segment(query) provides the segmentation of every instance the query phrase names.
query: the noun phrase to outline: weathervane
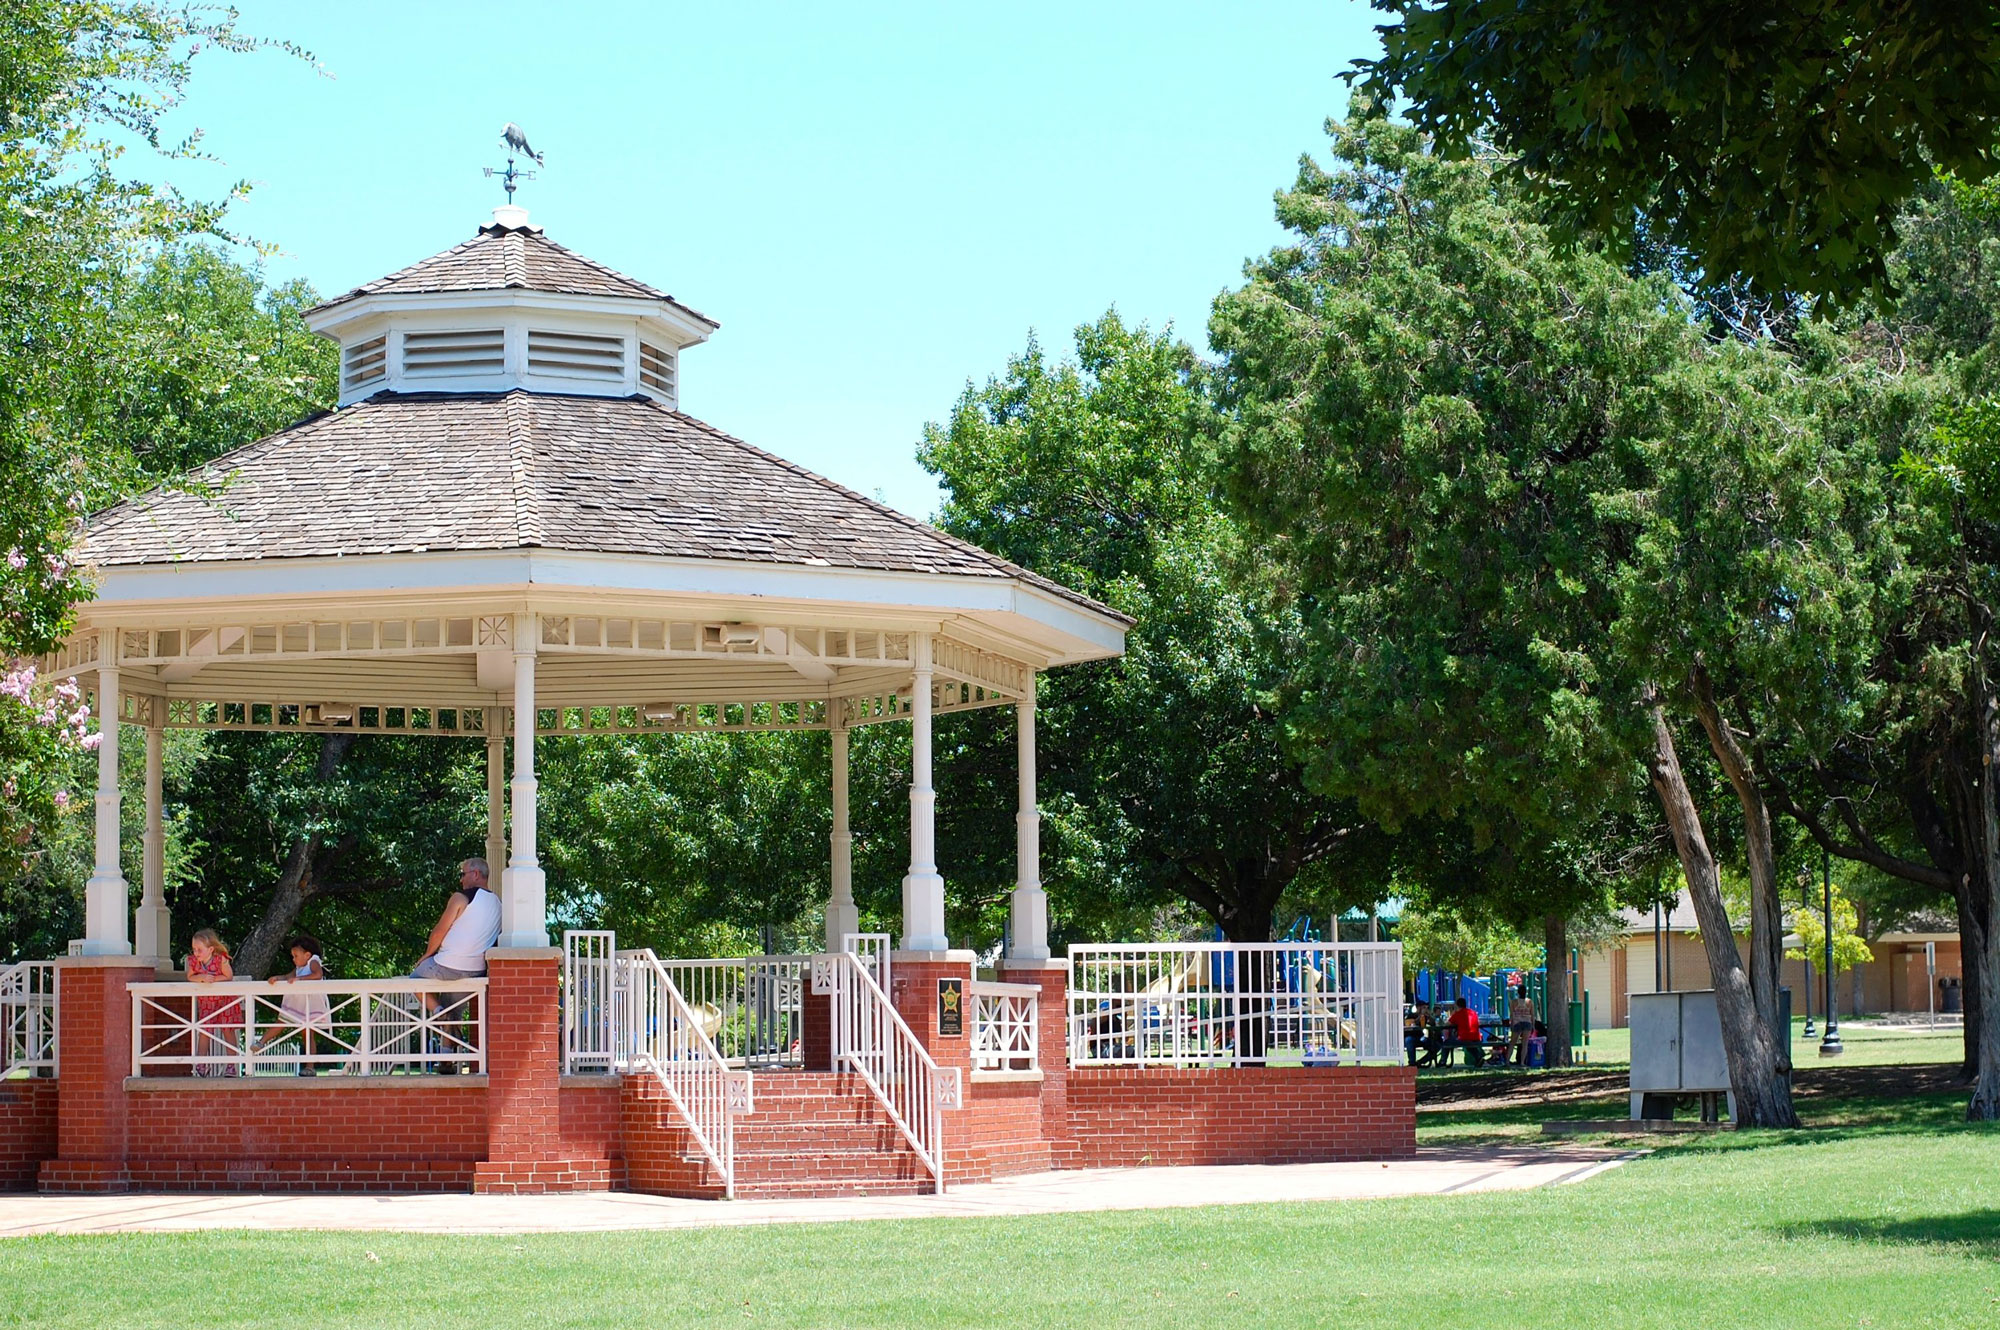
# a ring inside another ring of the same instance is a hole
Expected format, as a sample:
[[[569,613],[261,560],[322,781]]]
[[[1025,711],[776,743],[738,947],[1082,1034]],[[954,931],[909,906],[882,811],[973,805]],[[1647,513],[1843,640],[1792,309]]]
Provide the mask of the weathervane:
[[[489,178],[497,176],[502,180],[508,204],[512,205],[515,191],[519,181],[536,179],[537,172],[530,170],[525,171],[517,169],[516,156],[525,156],[540,166],[544,164],[543,156],[532,149],[520,127],[511,121],[504,126],[502,141],[507,151],[507,162],[504,168],[483,167],[483,174]]]

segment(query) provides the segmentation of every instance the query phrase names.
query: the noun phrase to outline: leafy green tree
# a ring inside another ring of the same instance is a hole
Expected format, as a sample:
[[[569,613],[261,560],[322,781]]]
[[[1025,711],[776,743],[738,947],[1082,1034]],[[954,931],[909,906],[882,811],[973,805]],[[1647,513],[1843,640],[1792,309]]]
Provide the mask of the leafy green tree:
[[[1630,556],[1646,530],[1661,441],[1686,440],[1707,424],[1698,341],[1665,283],[1634,281],[1599,256],[1556,248],[1514,189],[1482,162],[1447,161],[1429,152],[1418,131],[1374,117],[1333,127],[1335,169],[1307,161],[1277,211],[1296,239],[1251,265],[1248,284],[1218,301],[1210,336],[1225,356],[1234,418],[1233,496],[1284,564],[1282,582],[1303,611],[1310,658],[1286,719],[1315,789],[1358,800],[1363,813],[1396,827],[1426,816],[1465,823],[1476,850],[1501,845],[1526,861],[1628,815],[1641,771],[1655,790],[1706,929],[1739,1107],[1753,1124],[1794,1122],[1782,1058],[1727,930],[1716,858],[1678,754],[1685,705],[1656,659],[1628,651],[1618,631]]]
[[[1405,970],[1412,973],[1419,967],[1432,967],[1463,974],[1490,975],[1502,969],[1528,969],[1542,964],[1542,949],[1513,928],[1484,919],[1468,919],[1452,907],[1424,907],[1411,902],[1396,927],[1396,940],[1402,944]]]
[[[1834,973],[1849,970],[1874,959],[1872,951],[1860,933],[1859,912],[1855,905],[1835,883],[1832,888],[1833,938]],[[1786,958],[1807,961],[1819,966],[1823,962],[1827,932],[1823,908],[1808,904],[1791,911],[1790,924],[1800,940],[1799,945],[1785,951]]]
[[[947,424],[928,429],[920,456],[945,484],[944,529],[1112,604],[1137,619],[1122,661],[1063,670],[1041,682],[1042,785],[1064,811],[1063,845],[1046,872],[1051,898],[1108,896],[1125,910],[1185,898],[1235,940],[1268,940],[1279,909],[1364,902],[1380,895],[1387,877],[1388,840],[1348,803],[1307,791],[1270,700],[1289,680],[1301,623],[1295,614],[1266,615],[1271,569],[1259,564],[1219,501],[1218,423],[1206,368],[1183,342],[1126,324],[1113,313],[1077,331],[1077,361],[1052,365],[1034,344],[985,386],[968,389]]]
[[[60,641],[70,627],[70,608],[89,592],[86,571],[72,565],[69,554],[83,514],[127,493],[137,477],[130,433],[119,431],[119,370],[131,361],[133,324],[119,315],[148,259],[190,236],[217,235],[227,200],[199,201],[121,176],[120,157],[128,145],[172,159],[199,153],[199,135],[169,140],[164,120],[180,101],[199,49],[243,50],[255,44],[235,31],[233,16],[133,0],[19,0],[0,23],[0,556],[0,674],[0,846],[0,942],[44,954],[75,930],[62,843],[75,801],[69,769],[85,724],[72,698],[34,691],[27,661]]]
[[[1568,235],[1590,233],[1626,247],[1647,228],[1712,278],[1742,275],[1768,295],[1808,293],[1844,303],[1885,287],[1899,211],[1939,167],[1975,181],[1993,172],[2000,119],[2000,9],[1992,5],[1828,4],[1807,0],[1745,5],[1716,0],[1669,6],[1622,5],[1604,0],[1374,0],[1389,15],[1381,58],[1357,62],[1362,87],[1379,99],[1404,96],[1415,124],[1459,151],[1491,139]]]

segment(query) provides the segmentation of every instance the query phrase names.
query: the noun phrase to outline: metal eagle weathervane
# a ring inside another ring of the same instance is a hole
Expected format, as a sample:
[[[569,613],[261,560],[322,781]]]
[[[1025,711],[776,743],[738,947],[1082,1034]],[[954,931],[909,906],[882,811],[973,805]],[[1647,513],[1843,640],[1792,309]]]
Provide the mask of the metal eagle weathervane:
[[[544,164],[544,157],[532,149],[522,129],[510,120],[502,131],[502,143],[507,151],[507,162],[504,168],[483,167],[483,174],[489,178],[497,175],[502,181],[508,204],[512,204],[515,191],[520,181],[535,179],[537,172],[530,170],[525,171],[517,168],[517,157],[526,157],[539,166]]]

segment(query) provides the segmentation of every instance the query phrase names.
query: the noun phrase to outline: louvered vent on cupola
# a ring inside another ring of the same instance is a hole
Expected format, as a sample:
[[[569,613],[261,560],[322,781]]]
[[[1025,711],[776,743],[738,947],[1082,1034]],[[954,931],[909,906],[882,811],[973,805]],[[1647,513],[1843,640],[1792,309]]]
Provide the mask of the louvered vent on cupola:
[[[371,339],[350,344],[343,349],[342,380],[343,391],[351,391],[383,378],[386,373],[386,335],[379,335]]]
[[[622,384],[625,376],[625,341],[620,337],[576,333],[529,330],[527,364],[530,374]]]
[[[639,379],[642,387],[650,389],[671,400],[677,398],[677,369],[673,352],[642,342],[640,346]]]
[[[497,376],[504,370],[504,333],[499,329],[404,333],[402,341],[402,371],[405,378],[424,377],[443,378]]]

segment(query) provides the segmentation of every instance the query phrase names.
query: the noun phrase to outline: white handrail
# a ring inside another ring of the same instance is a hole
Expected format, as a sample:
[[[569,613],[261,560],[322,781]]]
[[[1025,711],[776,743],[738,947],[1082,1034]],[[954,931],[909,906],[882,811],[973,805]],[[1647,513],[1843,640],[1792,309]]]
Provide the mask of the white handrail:
[[[487,979],[437,980],[399,979],[302,981],[279,984],[249,980],[212,983],[148,982],[128,985],[132,1006],[132,1076],[175,1069],[184,1075],[312,1074],[324,1070],[365,1076],[445,1067],[455,1071],[485,1072]]]
[[[751,1112],[751,1072],[732,1069],[704,1031],[700,1021],[657,956],[649,948],[618,953],[625,994],[619,1041],[624,1067],[651,1073],[657,1078],[699,1147],[722,1179],[725,1197],[735,1197],[734,1116]]]
[[[1068,1005],[1069,1056],[1072,1065],[1171,1066],[1311,1065],[1405,1060],[1400,1031],[1402,968],[1400,943],[1240,943],[1072,944]]]
[[[0,1080],[22,1070],[28,1075],[57,1075],[57,979],[54,961],[24,961],[0,967]]]
[[[894,1007],[861,956],[849,951],[834,956],[833,1032],[836,1061],[858,1072],[932,1177],[936,1192],[945,1191],[945,1158],[941,1110],[961,1102],[957,1068],[940,1068]]]

